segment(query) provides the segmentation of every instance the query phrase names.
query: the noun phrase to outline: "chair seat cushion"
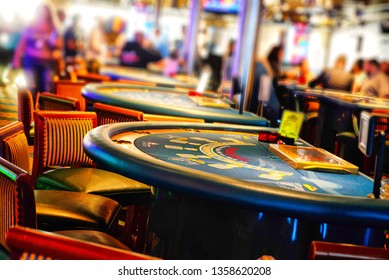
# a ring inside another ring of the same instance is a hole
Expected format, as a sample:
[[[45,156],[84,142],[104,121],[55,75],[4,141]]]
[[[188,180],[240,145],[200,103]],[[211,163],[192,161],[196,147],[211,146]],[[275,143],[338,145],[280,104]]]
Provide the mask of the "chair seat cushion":
[[[130,250],[130,248],[120,241],[118,240],[106,233],[97,231],[89,230],[68,230],[64,231],[55,231],[56,234],[58,234],[89,242],[96,243],[104,245],[111,247],[122,249],[131,251]]]
[[[113,172],[95,168],[61,168],[51,170],[44,173],[37,179],[36,189],[57,190],[73,191],[101,195],[115,200],[124,206],[132,204],[142,204],[150,202],[151,195],[150,186]]]
[[[51,190],[36,190],[35,193],[38,228],[44,230],[52,231],[57,230],[80,229],[90,229],[102,231],[108,231],[115,228],[117,223],[119,212],[121,207],[119,203],[114,200],[101,196],[97,195],[75,192]]]

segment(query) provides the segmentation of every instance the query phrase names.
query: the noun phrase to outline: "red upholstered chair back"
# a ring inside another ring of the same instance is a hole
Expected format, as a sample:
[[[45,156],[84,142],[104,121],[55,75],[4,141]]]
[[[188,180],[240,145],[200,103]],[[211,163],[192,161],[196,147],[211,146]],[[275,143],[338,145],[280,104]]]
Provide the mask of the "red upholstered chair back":
[[[54,166],[91,166],[94,162],[84,153],[83,142],[84,136],[97,125],[97,117],[95,112],[74,112],[68,111],[64,112],[56,111],[35,111],[34,116],[35,126],[34,157],[32,175],[34,184],[37,178],[45,171]]]
[[[389,115],[389,110],[379,109],[373,109],[371,113],[386,115],[388,116],[388,117],[386,117],[378,118],[376,124],[376,130],[379,131],[387,131],[389,127],[387,126],[389,125],[388,121]],[[387,135],[386,139],[389,139],[389,135]]]
[[[65,111],[80,111],[81,109],[79,100],[71,97],[65,97],[56,95],[52,93],[44,92],[40,93],[38,93],[37,102],[39,111],[40,110]]]
[[[98,126],[112,123],[123,122],[134,122],[143,121],[143,112],[138,111],[119,107],[100,103],[95,103],[93,108],[97,115]]]
[[[11,259],[47,260],[49,259],[66,260],[156,260],[156,258],[146,255],[93,243],[88,242],[56,234],[38,230],[21,227],[12,227],[9,231],[6,238],[7,244],[11,251]]]
[[[331,242],[316,241],[312,241],[308,255],[308,259],[313,260],[379,260],[377,259],[385,260],[389,260],[389,250],[382,248],[369,247],[365,246],[350,244],[335,243]]]
[[[6,247],[5,244],[6,234],[11,227],[17,225],[36,228],[36,219],[35,200],[33,187],[32,187],[29,174],[25,171],[9,162],[3,158],[0,158],[0,244]]]
[[[24,132],[24,125],[20,122],[14,122],[12,123],[0,128],[0,156],[26,171],[30,173],[31,167],[31,163],[29,153],[29,148],[28,144],[27,139]]]
[[[86,85],[86,81],[80,81],[60,80],[56,80],[58,81],[54,81],[54,93],[59,96],[75,98],[76,99],[80,102],[80,109],[85,112],[86,106],[86,101],[84,97],[82,95],[82,88]]]
[[[32,138],[31,132],[33,120],[33,116],[32,116],[34,109],[34,105],[33,98],[31,92],[27,89],[23,88],[19,88],[18,91],[18,120],[22,123],[24,127],[24,131],[27,138],[28,139]]]
[[[76,76],[77,76],[77,80],[81,81],[85,81],[89,83],[95,83],[107,81],[111,81],[111,78],[108,76],[95,73],[77,73]]]

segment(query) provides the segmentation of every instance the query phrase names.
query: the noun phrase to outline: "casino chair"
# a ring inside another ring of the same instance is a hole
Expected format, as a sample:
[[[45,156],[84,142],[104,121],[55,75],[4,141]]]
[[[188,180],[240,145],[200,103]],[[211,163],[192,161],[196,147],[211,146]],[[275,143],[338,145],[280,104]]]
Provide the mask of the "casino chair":
[[[73,191],[99,195],[115,200],[128,209],[126,219],[130,222],[124,226],[132,233],[129,243],[137,252],[142,252],[145,245],[144,227],[137,224],[138,220],[134,217],[138,207],[147,207],[151,200],[151,188],[147,185],[115,173],[97,168],[92,160],[84,152],[83,143],[84,135],[97,126],[97,116],[95,112],[74,112],[34,111],[35,130],[34,153],[32,179],[37,189]],[[142,225],[147,222],[142,220]]]
[[[18,120],[23,123],[24,131],[30,145],[34,144],[33,143],[34,137],[34,132],[33,111],[37,109],[42,110],[56,110],[61,111],[72,110],[80,110],[80,106],[79,101],[72,98],[58,96],[53,94],[47,93],[37,93],[37,99],[35,107],[34,105],[33,96],[29,90],[25,88],[18,88]]]
[[[360,123],[359,119],[359,115],[352,113],[352,124],[353,130],[349,131],[341,132],[336,135],[336,140],[335,145],[334,154],[357,165],[361,167],[361,172],[367,175],[372,175],[374,168],[374,164],[375,156],[367,157],[362,154],[358,149],[359,133],[360,128],[359,127]],[[388,129],[387,119],[381,118],[383,119],[378,120],[376,128],[378,130],[384,130]],[[388,114],[389,112],[388,110],[375,109],[370,112],[375,113]],[[389,139],[387,138],[385,145],[386,146],[385,150],[387,150],[389,146]],[[354,158],[357,156],[357,159]],[[385,170],[386,172],[389,170]]]
[[[88,83],[93,83],[106,82],[111,81],[111,78],[108,76],[100,74],[87,72],[85,73],[76,73],[77,80],[80,81],[84,81]]]
[[[48,230],[60,230],[80,228],[98,230],[113,233],[116,229],[120,207],[119,203],[115,201],[101,196],[81,193],[62,191],[35,190],[37,220],[39,229]],[[0,128],[0,156],[24,170],[30,172],[32,165],[29,148],[26,137],[23,130],[23,126],[21,122],[15,122]]]
[[[14,227],[10,228],[6,236],[6,244],[10,249],[10,258],[14,260],[100,260],[159,260],[151,256],[111,247],[72,238],[54,233],[18,226]]]
[[[114,106],[101,103],[94,103],[93,109],[97,116],[97,122],[98,126],[102,125],[115,123],[122,122],[136,122],[143,121],[143,113],[139,111]],[[131,232],[135,229],[139,231],[145,233],[141,236],[139,236],[139,244],[145,244],[147,240],[143,240],[147,234],[148,230],[147,225],[147,218],[149,215],[150,210],[148,206],[144,205],[145,206],[141,206],[133,207],[127,206],[127,209],[130,214],[125,216],[125,224],[136,224],[136,227],[124,227],[123,232],[123,236],[133,236],[135,235]]]
[[[319,113],[318,113],[320,105],[319,101],[315,98],[306,98],[303,105],[302,111],[305,115],[302,128],[301,131],[301,135],[300,137],[309,143],[313,144],[315,140],[315,134],[317,122],[318,116],[319,118]]]
[[[0,247],[8,253],[10,253],[6,243],[6,234],[8,233],[9,229],[15,226],[21,226],[36,229],[37,225],[36,209],[36,205],[33,185],[31,182],[31,177],[27,172],[8,161],[3,158],[0,158]],[[106,233],[99,231],[79,229],[74,230],[56,231],[56,233],[67,236],[96,243],[104,244],[108,246],[129,250],[127,246],[110,235]]]
[[[81,110],[80,106],[80,102],[76,99],[68,97],[58,96],[52,93],[44,92],[40,93],[38,93],[37,98],[37,109],[40,110],[64,111],[79,111]]]
[[[349,244],[334,243],[330,242],[316,241],[312,241],[308,255],[308,259],[313,260],[379,260],[377,259],[385,260],[389,260],[389,250],[382,248],[369,247],[365,246]]]
[[[97,114],[97,126],[108,124],[120,122],[134,122],[143,121],[143,112],[138,111],[124,108],[116,106],[109,105],[101,103],[94,103],[93,107],[93,111]]]
[[[82,95],[82,88],[88,83],[85,81],[80,81],[62,80],[58,80],[53,82],[54,86],[54,94],[59,95],[57,96],[69,97],[77,99],[80,103],[80,107],[81,111],[85,111],[86,109],[86,101],[84,97]]]

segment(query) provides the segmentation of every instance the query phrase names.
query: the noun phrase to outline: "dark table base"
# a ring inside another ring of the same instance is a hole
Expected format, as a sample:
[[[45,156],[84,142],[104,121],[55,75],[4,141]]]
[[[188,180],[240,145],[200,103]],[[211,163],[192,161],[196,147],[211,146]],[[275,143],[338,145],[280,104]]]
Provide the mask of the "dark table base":
[[[327,224],[322,221],[309,221],[285,216],[264,213],[204,199],[199,199],[158,189],[156,189],[156,199],[152,206],[150,222],[153,235],[152,245],[150,254],[167,259],[240,259],[245,260],[256,259],[264,255],[271,255],[277,259],[306,259],[311,241],[315,240],[356,244],[378,247],[382,247],[384,242],[384,231],[380,229],[374,229],[359,227]]]

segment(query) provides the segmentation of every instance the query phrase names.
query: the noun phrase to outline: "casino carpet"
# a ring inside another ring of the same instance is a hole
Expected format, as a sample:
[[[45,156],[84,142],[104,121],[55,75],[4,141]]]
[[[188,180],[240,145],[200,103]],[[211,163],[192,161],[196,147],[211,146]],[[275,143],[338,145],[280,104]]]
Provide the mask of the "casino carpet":
[[[0,89],[0,127],[2,127],[8,124],[18,120],[17,101],[17,91],[16,87],[12,86],[1,86]]]

